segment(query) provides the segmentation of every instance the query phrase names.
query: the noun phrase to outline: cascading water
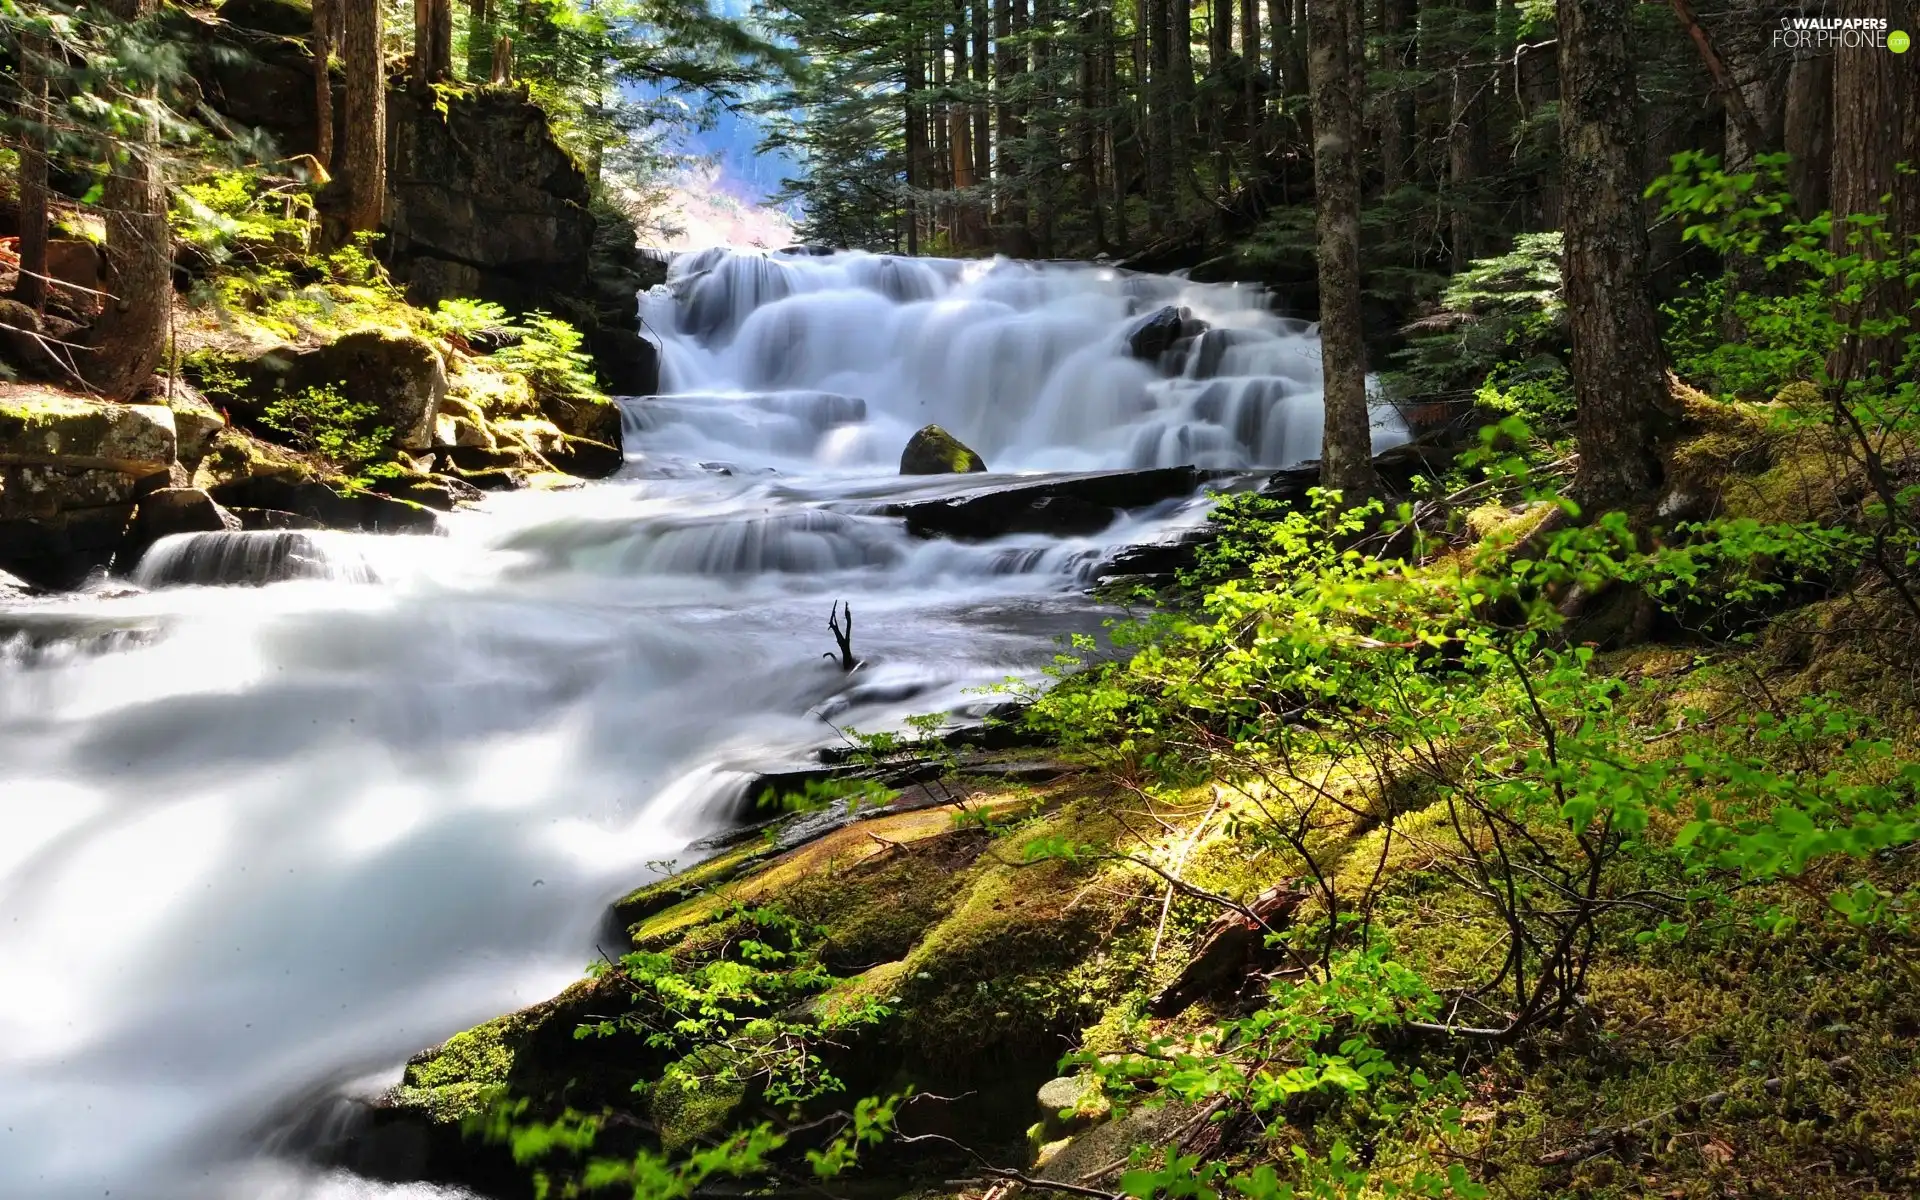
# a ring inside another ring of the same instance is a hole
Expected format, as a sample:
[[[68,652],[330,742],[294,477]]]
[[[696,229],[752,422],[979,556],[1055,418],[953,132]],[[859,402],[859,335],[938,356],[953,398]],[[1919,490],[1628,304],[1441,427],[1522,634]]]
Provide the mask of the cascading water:
[[[552,995],[588,961],[607,902],[722,820],[755,768],[831,741],[823,716],[859,728],[979,700],[969,690],[1049,661],[1055,636],[1092,625],[1082,572],[1112,549],[1199,519],[1200,500],[1166,502],[1088,538],[1010,537],[980,544],[913,540],[884,504],[976,485],[981,478],[898,478],[896,462],[911,430],[938,421],[980,450],[997,472],[1155,465],[1278,466],[1313,454],[1320,421],[1312,331],[1267,316],[1256,291],[1074,267],[706,252],[676,262],[672,289],[643,299],[672,395],[627,402],[628,471],[575,491],[506,495],[448,519],[446,538],[327,534],[204,534],[159,542],[134,574],[139,587],[0,609],[0,1199],[443,1196],[437,1189],[376,1185],[265,1156],[275,1123],[308,1099],[392,1083],[406,1054],[476,1021]],[[1174,303],[1209,326],[1164,363],[1135,360],[1126,339],[1144,317]],[[859,613],[855,650],[872,664],[848,678],[822,659],[828,605],[842,599]]]

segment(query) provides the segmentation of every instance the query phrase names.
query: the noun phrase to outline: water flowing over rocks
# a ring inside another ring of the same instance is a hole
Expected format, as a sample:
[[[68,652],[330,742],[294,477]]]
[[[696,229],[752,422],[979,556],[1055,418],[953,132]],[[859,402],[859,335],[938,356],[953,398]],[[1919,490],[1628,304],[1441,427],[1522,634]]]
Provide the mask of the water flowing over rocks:
[[[1104,613],[1087,589],[1132,547],[1183,544],[1206,526],[1204,485],[1291,468],[1317,453],[1320,398],[1314,337],[1273,317],[1257,291],[1082,266],[719,252],[676,257],[667,287],[640,297],[660,351],[662,393],[585,415],[622,424],[604,482],[497,492],[454,512],[325,486],[235,428],[198,429],[191,477],[176,412],[168,446],[64,469],[109,473],[70,495],[111,511],[109,554],[143,496],[194,488],[242,524],[159,536],[124,585],[0,603],[0,975],[0,1194],[71,1200],[107,1192],[166,1200],[326,1194],[314,1158],[396,1178],[479,1179],[489,1165],[445,1122],[485,1086],[508,1081],[627,1097],[637,1066],[571,1036],[576,1017],[600,1009],[580,970],[608,940],[608,905],[737,827],[775,764],[820,765],[843,731],[895,729],[912,713],[981,714],[981,689],[1046,669],[1062,636],[1096,629]],[[909,871],[910,895],[871,880],[820,896],[869,941],[847,941],[850,967],[918,954],[926,972],[893,977],[916,1003],[874,1066],[923,1065],[921,1050],[957,1043],[941,1012],[987,1033],[982,1060],[1025,1064],[969,1102],[1019,1140],[1059,1043],[1052,1024],[999,1023],[972,998],[1000,929],[1051,955],[1098,936],[1092,906],[986,906],[956,939],[925,938],[967,872],[1000,871],[940,805],[913,800],[878,818],[828,829],[791,849]],[[563,452],[569,432],[523,397],[479,439],[427,419],[431,458],[471,475],[524,473],[526,445]],[[1236,338],[1194,342],[1177,370],[1133,356],[1128,331],[1169,305]],[[993,474],[901,476],[901,448],[931,423],[980,452]],[[857,673],[829,661],[828,610],[851,607]],[[475,401],[455,362],[441,411],[472,423]],[[423,1193],[354,1179],[347,1193],[389,1198]],[[208,521],[198,494],[160,504]],[[1405,437],[1392,413],[1380,413],[1380,445]]]

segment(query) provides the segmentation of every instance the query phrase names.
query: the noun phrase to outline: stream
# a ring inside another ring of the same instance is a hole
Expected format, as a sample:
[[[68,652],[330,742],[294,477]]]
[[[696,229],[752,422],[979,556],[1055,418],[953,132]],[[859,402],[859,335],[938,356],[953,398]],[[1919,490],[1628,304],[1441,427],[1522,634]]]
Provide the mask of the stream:
[[[617,477],[575,489],[501,494],[445,520],[445,537],[270,533],[190,535],[156,544],[132,579],[0,611],[0,1199],[449,1197],[465,1193],[323,1173],[271,1153],[277,1121],[330,1093],[373,1094],[396,1081],[406,1056],[480,1020],[547,998],[578,977],[602,938],[607,905],[727,823],[755,771],[915,713],[989,706],[980,689],[1049,663],[1063,634],[1098,628],[1091,573],[1116,548],[1164,538],[1205,519],[1200,496],[1162,502],[1089,537],[1018,535],[981,543],[913,539],[885,503],[950,494],[1022,473],[1160,466],[1279,467],[1317,456],[1321,422],[1318,345],[1309,326],[1271,316],[1260,291],[1085,266],[709,251],[676,258],[668,286],[641,297],[646,329],[663,345],[663,396],[624,401],[628,465]],[[991,476],[899,477],[899,454],[913,430],[937,421],[985,456]],[[1126,340],[1144,318],[1171,303],[1209,325],[1171,368],[1134,359]],[[862,669],[847,677],[829,660],[828,610],[849,602]],[[1404,436],[1383,416],[1377,446]]]

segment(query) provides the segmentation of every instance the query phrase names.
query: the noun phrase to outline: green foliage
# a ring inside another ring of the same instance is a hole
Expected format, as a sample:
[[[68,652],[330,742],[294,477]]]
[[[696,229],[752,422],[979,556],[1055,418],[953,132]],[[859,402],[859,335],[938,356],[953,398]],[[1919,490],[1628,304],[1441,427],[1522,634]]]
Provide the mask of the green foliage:
[[[1920,568],[1920,488],[1890,463],[1908,454],[1920,436],[1920,326],[1913,321],[1909,289],[1920,276],[1920,236],[1896,237],[1888,229],[1886,212],[1854,213],[1838,227],[1829,213],[1802,221],[1782,187],[1784,156],[1762,156],[1752,171],[1729,175],[1711,155],[1676,154],[1671,173],[1653,183],[1649,193],[1663,197],[1667,213],[1684,221],[1683,237],[1718,253],[1756,258],[1779,284],[1776,293],[1757,293],[1722,287],[1723,314],[1743,330],[1744,338],[1702,348],[1699,304],[1670,314],[1696,328],[1681,340],[1691,351],[1680,366],[1725,393],[1749,396],[1779,393],[1783,429],[1821,433],[1832,452],[1833,471],[1858,478],[1867,493],[1853,544],[1914,617],[1920,617],[1915,571]]]
[[[261,411],[260,424],[283,435],[294,448],[322,457],[362,487],[386,474],[378,469],[391,458],[392,428],[377,423],[380,414],[376,404],[349,399],[336,385],[325,385],[277,395]]]
[[[604,401],[604,397],[597,387],[591,357],[580,351],[585,336],[565,320],[536,310],[509,331],[518,334],[518,340],[495,351],[487,357],[500,366],[526,375],[539,395],[574,401]]]
[[[452,335],[468,340],[484,335],[508,331],[512,328],[507,313],[503,306],[491,302],[462,298],[442,299],[428,319],[432,327],[443,334]]]
[[[1397,365],[1385,378],[1391,394],[1405,402],[1419,404],[1471,397],[1489,411],[1518,413],[1536,419],[1565,419],[1571,412],[1571,384],[1563,361],[1569,347],[1560,277],[1561,238],[1559,233],[1520,234],[1507,254],[1476,260],[1449,280],[1441,296],[1441,312],[1418,323],[1405,348],[1394,355]]]
[[[303,258],[318,219],[309,188],[297,182],[271,179],[255,169],[217,170],[203,179],[186,182],[173,191],[170,224],[177,239],[211,266],[234,266],[278,261],[293,262]]]

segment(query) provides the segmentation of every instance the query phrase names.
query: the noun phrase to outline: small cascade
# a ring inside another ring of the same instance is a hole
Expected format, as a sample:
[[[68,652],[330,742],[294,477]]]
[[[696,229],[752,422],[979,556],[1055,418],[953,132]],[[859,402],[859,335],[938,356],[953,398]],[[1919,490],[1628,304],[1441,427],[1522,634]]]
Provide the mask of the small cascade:
[[[173,534],[158,540],[140,559],[132,578],[144,587],[260,585],[290,580],[315,580],[352,583],[375,583],[378,578],[366,558],[353,548],[348,535],[306,531],[262,530]]]

